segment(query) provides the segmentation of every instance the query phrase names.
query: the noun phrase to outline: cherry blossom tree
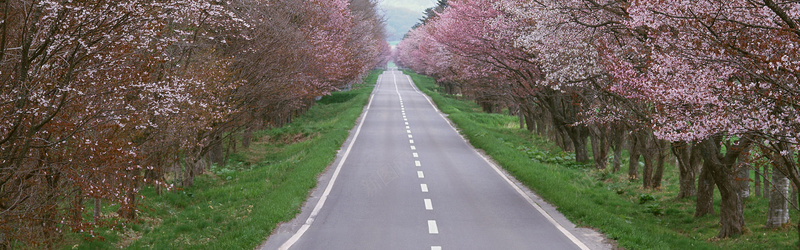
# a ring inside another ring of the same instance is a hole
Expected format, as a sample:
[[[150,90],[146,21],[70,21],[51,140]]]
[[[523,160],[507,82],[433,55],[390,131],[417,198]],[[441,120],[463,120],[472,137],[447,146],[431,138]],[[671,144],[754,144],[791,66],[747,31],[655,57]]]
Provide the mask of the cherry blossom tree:
[[[388,50],[373,1],[356,9],[347,1],[244,0],[228,1],[182,0],[158,1],[138,0],[115,3],[104,1],[37,1],[3,1],[0,24],[0,134],[0,233],[0,245],[7,247],[18,244],[51,244],[65,230],[90,231],[109,217],[97,213],[103,202],[119,205],[118,215],[128,220],[136,216],[140,190],[143,184],[169,189],[173,183],[166,183],[162,176],[175,166],[183,175],[181,185],[192,185],[193,178],[203,172],[208,158],[241,131],[279,125],[313,104],[313,98],[336,90],[358,79],[368,70],[383,62]],[[86,222],[86,203],[95,200],[95,220]]]

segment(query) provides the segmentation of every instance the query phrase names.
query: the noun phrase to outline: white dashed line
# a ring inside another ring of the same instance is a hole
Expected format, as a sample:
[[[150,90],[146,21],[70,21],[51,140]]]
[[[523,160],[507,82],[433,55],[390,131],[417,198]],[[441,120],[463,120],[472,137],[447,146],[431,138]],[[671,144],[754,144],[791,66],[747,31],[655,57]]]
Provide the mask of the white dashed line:
[[[406,126],[406,129],[410,129],[410,126]]]
[[[404,121],[407,121],[406,117],[405,119],[404,117]]]
[[[411,147],[410,145],[411,150],[416,150],[416,147],[412,145]]]
[[[407,130],[407,133],[410,134],[411,134],[411,130]]]
[[[409,123],[407,122],[405,122],[405,125],[409,125]]]
[[[438,234],[438,228],[435,220],[428,220],[429,233],[432,234]]]
[[[433,210],[432,202],[431,199],[424,199],[424,202],[426,210]]]
[[[409,140],[410,145],[411,144],[414,144],[414,140]]]
[[[424,178],[424,174],[423,171],[417,171],[418,178]]]
[[[416,158],[420,157],[419,156],[418,153],[413,153],[413,157]]]
[[[442,250],[442,247],[440,246],[431,246],[431,250]]]
[[[420,184],[421,190],[423,193],[427,193],[429,191],[428,188],[427,184]]]
[[[413,135],[409,134],[408,137],[409,138],[413,138]]]
[[[589,248],[561,225],[551,216],[540,206],[507,176],[501,171],[499,167],[492,163],[489,159],[482,155],[478,154],[485,162],[513,188],[532,206],[563,234],[581,249],[588,250]],[[431,98],[419,91],[419,90],[414,84],[410,76],[406,75],[410,86],[419,94],[424,97],[439,115],[441,117],[450,124],[451,129],[457,133],[458,133],[457,129],[453,125],[444,115],[433,102]],[[468,141],[462,137],[465,143],[469,145]],[[397,89],[396,78],[395,80],[395,85]]]
[[[415,166],[420,167],[421,166],[421,162],[419,161],[415,161]]]

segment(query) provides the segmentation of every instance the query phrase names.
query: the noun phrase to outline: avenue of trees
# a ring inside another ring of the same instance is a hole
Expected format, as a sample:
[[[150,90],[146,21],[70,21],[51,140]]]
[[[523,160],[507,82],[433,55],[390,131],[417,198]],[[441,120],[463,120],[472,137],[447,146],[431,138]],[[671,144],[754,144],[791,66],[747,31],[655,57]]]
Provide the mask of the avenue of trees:
[[[795,1],[733,0],[727,1],[597,0],[442,0],[398,46],[397,59],[399,65],[434,77],[448,94],[461,94],[476,101],[486,112],[497,112],[505,108],[518,115],[529,130],[550,138],[565,149],[574,152],[578,162],[592,163],[597,168],[620,169],[622,148],[629,150],[629,178],[641,180],[645,189],[660,189],[666,160],[674,156],[678,163],[680,190],[677,198],[696,197],[696,216],[716,214],[712,201],[715,188],[721,195],[719,238],[745,233],[743,199],[749,195],[750,171],[757,170],[755,176],[773,176],[764,180],[764,195],[770,196],[769,213],[765,217],[767,227],[781,227],[789,222],[790,186],[800,186],[800,109],[800,4]]]
[[[175,185],[191,186],[194,179],[213,163],[223,163],[227,146],[249,146],[252,131],[284,124],[313,104],[315,98],[357,83],[368,70],[384,63],[389,54],[382,17],[376,12],[376,2],[371,0],[133,0],[120,1],[90,0],[77,1],[32,0],[0,2],[0,158],[0,249],[20,244],[30,245],[47,244],[58,241],[64,231],[88,231],[105,221],[132,219],[136,216],[140,189],[148,184],[167,191]],[[116,204],[118,218],[97,215],[101,204]]]

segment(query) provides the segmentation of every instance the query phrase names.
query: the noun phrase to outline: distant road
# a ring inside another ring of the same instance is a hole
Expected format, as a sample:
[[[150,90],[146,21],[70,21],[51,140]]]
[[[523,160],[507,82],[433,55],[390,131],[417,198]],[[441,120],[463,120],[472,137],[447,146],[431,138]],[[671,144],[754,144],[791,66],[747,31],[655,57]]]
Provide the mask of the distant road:
[[[432,103],[412,85],[409,78],[397,70],[390,70],[381,75],[368,108],[332,167],[321,179],[319,186],[295,221],[282,225],[261,249],[324,249],[328,250],[377,249],[566,249],[600,249],[609,247],[600,243],[602,238],[591,230],[575,228],[550,206],[539,207],[540,200],[506,178],[502,172],[489,163],[466,142],[434,107]]]

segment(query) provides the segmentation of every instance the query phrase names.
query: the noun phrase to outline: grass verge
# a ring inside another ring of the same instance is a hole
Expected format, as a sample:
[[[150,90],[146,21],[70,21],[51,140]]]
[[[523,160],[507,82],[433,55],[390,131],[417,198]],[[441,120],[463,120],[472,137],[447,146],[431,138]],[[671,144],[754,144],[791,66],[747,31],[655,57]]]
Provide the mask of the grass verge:
[[[627,180],[627,162],[623,162],[623,169],[617,173],[571,163],[571,157],[550,142],[519,128],[517,117],[500,114],[486,114],[473,102],[461,100],[457,97],[440,94],[433,79],[407,71],[418,87],[433,99],[437,105],[458,127],[471,144],[485,152],[516,178],[554,206],[577,226],[595,228],[617,242],[621,248],[631,249],[792,249],[797,247],[797,230],[792,226],[771,231],[763,228],[766,218],[767,198],[753,197],[746,200],[745,216],[749,232],[741,236],[727,239],[715,239],[718,229],[718,214],[694,219],[694,197],[680,200],[675,199],[678,189],[677,169],[670,167],[666,171],[662,191],[642,190],[640,182]],[[719,210],[719,194],[716,193],[715,203],[717,214]],[[797,213],[793,212],[792,217],[796,219]]]
[[[195,181],[195,186],[159,195],[151,188],[145,188],[141,193],[144,197],[139,222],[124,228],[119,226],[98,230],[105,241],[86,240],[87,234],[69,235],[64,248],[83,249],[113,248],[184,249],[252,249],[262,243],[278,223],[291,220],[298,214],[311,189],[315,187],[318,175],[331,164],[363,109],[381,71],[372,71],[363,84],[348,92],[340,92],[324,97],[306,113],[285,127],[256,132],[254,141],[248,150],[234,153],[225,167],[212,167],[208,174],[198,177]]]

